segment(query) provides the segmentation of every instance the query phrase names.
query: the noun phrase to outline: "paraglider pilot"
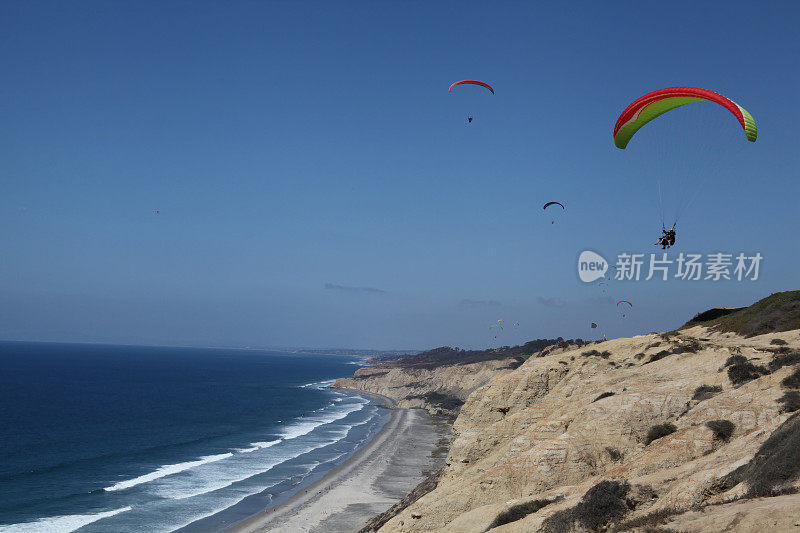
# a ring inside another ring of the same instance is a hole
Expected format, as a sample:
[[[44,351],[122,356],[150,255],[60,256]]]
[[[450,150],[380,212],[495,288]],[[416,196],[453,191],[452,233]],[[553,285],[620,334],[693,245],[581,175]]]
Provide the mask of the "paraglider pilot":
[[[666,228],[662,228],[663,235],[658,239],[655,245],[661,245],[663,249],[667,249],[675,244],[676,234],[674,226],[669,230],[664,229]]]

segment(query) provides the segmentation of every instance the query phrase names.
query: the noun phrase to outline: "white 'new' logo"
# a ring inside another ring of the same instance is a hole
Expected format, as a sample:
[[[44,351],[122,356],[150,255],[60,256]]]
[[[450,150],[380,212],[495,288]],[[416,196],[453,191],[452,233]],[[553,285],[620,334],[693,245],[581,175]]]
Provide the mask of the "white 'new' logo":
[[[600,255],[592,251],[587,250],[580,253],[578,261],[578,273],[581,280],[586,283],[590,283],[603,277],[608,269],[608,262]]]

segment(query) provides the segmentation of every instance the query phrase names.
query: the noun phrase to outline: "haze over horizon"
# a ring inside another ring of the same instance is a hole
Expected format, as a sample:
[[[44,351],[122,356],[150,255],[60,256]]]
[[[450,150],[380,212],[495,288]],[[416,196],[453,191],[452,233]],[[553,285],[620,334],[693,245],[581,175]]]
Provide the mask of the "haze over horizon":
[[[424,349],[445,345],[473,348],[518,344],[534,338],[597,338],[592,321],[610,338],[675,328],[709,307],[746,306],[776,291],[796,289],[800,251],[789,229],[798,227],[797,136],[800,44],[795,36],[800,4],[728,2],[724,6],[681,2],[653,17],[653,5],[578,2],[568,5],[486,4],[246,3],[86,3],[28,2],[0,4],[0,64],[8,76],[0,103],[0,225],[0,340],[199,346],[249,346],[384,349]],[[665,159],[648,159],[653,137],[635,138],[624,152],[614,147],[611,130],[622,109],[645,92],[681,84],[717,90],[751,111],[758,124],[759,140],[748,144],[735,119],[723,109],[702,107],[669,117],[664,127],[686,139],[705,140],[706,129],[691,129],[690,112],[726,125],[720,143],[733,148],[721,159],[700,151],[669,173],[702,172],[702,187],[680,220],[677,246],[671,252],[763,254],[759,281],[615,283],[604,290],[580,282],[575,268],[579,252],[590,248],[610,260],[621,251],[651,253],[659,226],[656,185],[647,172],[660,173]],[[493,84],[495,95],[472,89],[448,95],[449,84],[464,78],[483,79]],[[554,225],[540,207],[553,199],[567,206]],[[614,302],[632,300],[635,309],[621,320]],[[496,341],[487,328],[500,318],[507,326]]]

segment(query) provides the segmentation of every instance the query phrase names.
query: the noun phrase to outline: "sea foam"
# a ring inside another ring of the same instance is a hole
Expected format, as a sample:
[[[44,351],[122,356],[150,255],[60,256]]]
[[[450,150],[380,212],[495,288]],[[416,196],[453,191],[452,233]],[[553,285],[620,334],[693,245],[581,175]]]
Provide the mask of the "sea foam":
[[[15,524],[0,525],[0,533],[39,533],[43,532],[54,533],[68,533],[99,520],[124,512],[131,510],[130,506],[117,509],[93,514],[81,514],[57,516],[38,519],[34,521]]]
[[[119,482],[103,490],[107,491],[116,491],[123,490],[164,477],[178,473],[205,464],[225,459],[231,457],[233,453],[225,453],[202,457],[198,460],[162,466],[150,473],[131,479]]]

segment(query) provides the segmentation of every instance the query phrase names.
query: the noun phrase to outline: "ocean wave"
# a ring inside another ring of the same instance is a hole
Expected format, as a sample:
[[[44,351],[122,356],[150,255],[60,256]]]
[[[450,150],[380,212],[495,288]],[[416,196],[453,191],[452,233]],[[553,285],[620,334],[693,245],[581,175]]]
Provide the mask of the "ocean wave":
[[[323,388],[328,387],[333,384],[337,380],[333,379],[329,379],[331,380],[326,380],[322,381],[309,383],[299,386],[298,388],[306,388],[310,387]]]
[[[31,522],[25,522],[16,524],[0,525],[0,533],[40,533],[45,531],[49,533],[68,533],[99,520],[124,512],[131,510],[130,506],[113,510],[92,514],[81,514],[57,516],[53,517],[41,518]]]
[[[126,489],[164,477],[178,473],[205,464],[225,459],[231,457],[233,453],[224,453],[215,455],[201,457],[199,460],[192,461],[162,466],[151,473],[117,483],[104,489],[106,491],[117,491]]]
[[[149,491],[162,498],[180,500],[203,495],[229,487],[235,483],[241,482],[258,475],[264,474],[277,467],[313,451],[333,444],[341,440],[354,428],[374,421],[373,415],[365,420],[347,424],[343,424],[341,428],[332,429],[323,440],[311,443],[289,439],[269,442],[281,445],[262,453],[253,454],[252,458],[246,455],[237,455],[229,462],[205,465],[191,470],[173,478],[166,479],[154,485]],[[321,464],[319,461],[314,461],[309,470],[300,476],[305,477],[309,472]],[[347,414],[339,412],[336,419],[344,418],[354,410],[350,410]],[[338,459],[341,455],[325,460],[327,462]],[[275,444],[257,449],[259,452],[265,448],[271,448]],[[272,485],[258,489],[261,491],[269,489]]]
[[[296,438],[307,434],[319,427],[342,419],[354,412],[361,410],[368,402],[364,401],[350,404],[344,404],[342,409],[326,415],[314,415],[300,419],[296,422],[285,427],[280,435],[283,439],[288,440]]]
[[[250,443],[250,448],[244,448],[236,449],[234,450],[240,453],[250,453],[255,451],[273,446],[281,442],[283,440],[281,439],[271,441],[257,442]]]

